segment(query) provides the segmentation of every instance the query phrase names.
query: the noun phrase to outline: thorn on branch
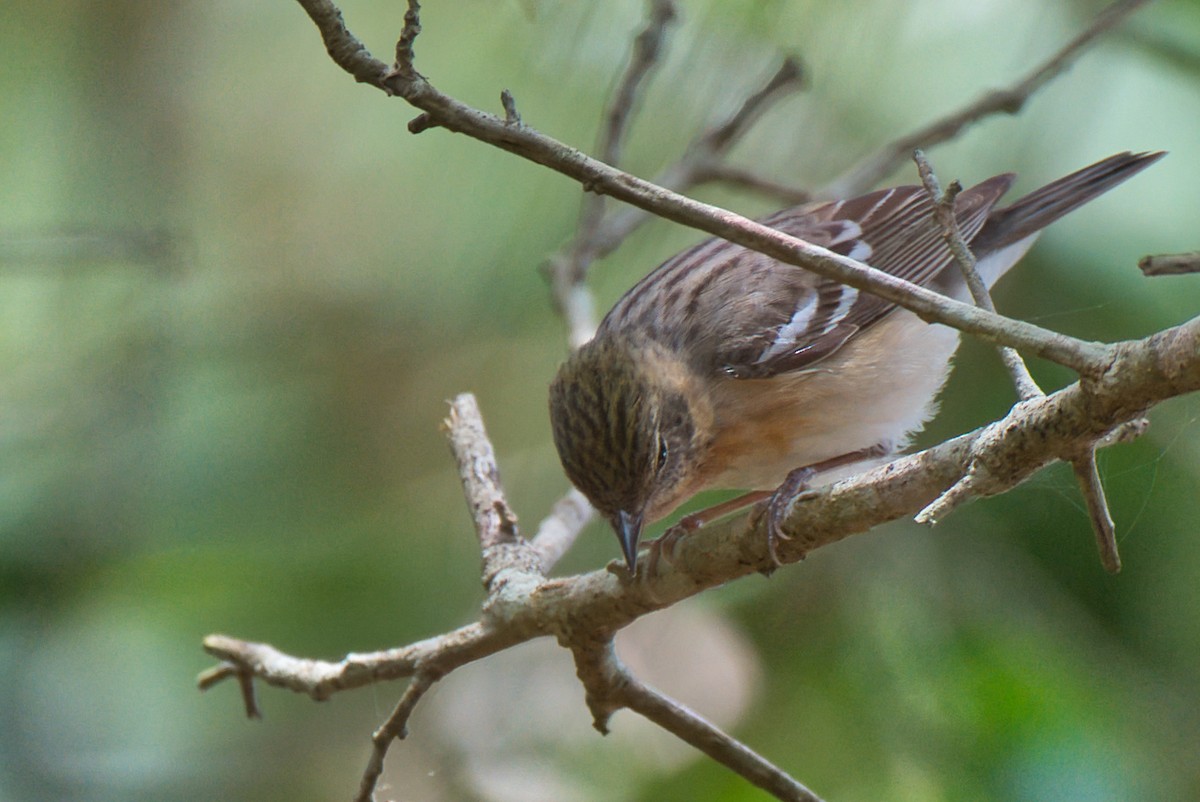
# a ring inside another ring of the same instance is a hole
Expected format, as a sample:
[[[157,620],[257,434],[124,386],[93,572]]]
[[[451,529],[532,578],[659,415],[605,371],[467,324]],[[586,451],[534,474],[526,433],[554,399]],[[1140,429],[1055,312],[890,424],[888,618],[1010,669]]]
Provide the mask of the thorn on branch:
[[[517,110],[515,100],[510,90],[504,89],[501,93],[501,100],[502,106],[505,112],[505,121],[507,125],[521,125],[521,117]]]

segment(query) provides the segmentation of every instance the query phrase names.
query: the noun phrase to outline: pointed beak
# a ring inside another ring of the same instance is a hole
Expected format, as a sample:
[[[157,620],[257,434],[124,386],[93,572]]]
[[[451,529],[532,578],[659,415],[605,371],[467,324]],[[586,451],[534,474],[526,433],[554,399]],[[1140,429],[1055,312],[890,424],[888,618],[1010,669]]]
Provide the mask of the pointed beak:
[[[643,518],[641,514],[632,515],[624,511],[620,511],[612,518],[612,524],[617,535],[631,575],[636,572],[638,544],[643,523]]]

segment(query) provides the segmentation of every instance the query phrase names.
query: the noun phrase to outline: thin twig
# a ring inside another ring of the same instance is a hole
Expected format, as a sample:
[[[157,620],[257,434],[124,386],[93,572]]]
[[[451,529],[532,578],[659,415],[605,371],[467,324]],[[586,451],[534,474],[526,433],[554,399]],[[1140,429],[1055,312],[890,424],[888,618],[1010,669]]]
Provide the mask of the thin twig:
[[[285,653],[268,644],[251,642],[217,634],[207,636],[203,642],[204,651],[237,669],[207,670],[196,680],[202,691],[241,672],[275,687],[285,688],[321,701],[340,691],[413,676],[420,665],[444,674],[453,669],[503,650],[532,636],[518,631],[520,626],[500,629],[476,622],[446,633],[397,648],[368,653],[351,653],[337,662],[296,657]]]
[[[976,306],[991,312],[996,312],[988,287],[978,272],[975,257],[963,237],[954,212],[955,199],[963,187],[956,181],[944,192],[931,165],[922,150],[916,149],[913,153],[920,177],[933,203],[934,214],[942,230],[944,239],[953,254]],[[1020,354],[1014,348],[999,346],[998,352],[1014,384],[1019,399],[1024,400],[1045,395],[1033,378]]]
[[[592,337],[596,325],[592,292],[585,282],[587,271],[597,257],[595,243],[605,216],[606,200],[603,194],[586,191],[585,185],[576,233],[571,245],[550,258],[547,263],[553,298],[568,327],[568,342],[571,348],[577,348]],[[619,164],[625,137],[644,86],[659,62],[667,27],[677,14],[672,0],[650,0],[645,26],[635,39],[627,65],[606,107],[596,146],[597,158],[614,167]]]
[[[805,75],[802,65],[796,58],[788,56],[763,86],[751,95],[728,117],[719,121],[696,136],[688,146],[679,160],[654,178],[654,184],[675,192],[685,192],[702,183],[726,179],[723,174],[726,169],[730,170],[729,180],[736,185],[746,186],[783,199],[785,203],[799,203],[808,200],[808,195],[800,190],[787,188],[722,165],[722,160],[746,132],[772,105],[805,86]],[[643,224],[654,217],[655,213],[642,208],[626,208],[610,215],[595,237],[595,258],[602,258],[612,252]]]
[[[594,517],[595,512],[584,495],[573,488],[553,506],[550,513],[540,524],[536,535],[530,543],[539,558],[543,573],[548,573],[572,545],[579,533]]]
[[[811,193],[797,188],[759,175],[745,169],[722,164],[712,164],[698,167],[693,171],[693,185],[717,182],[733,187],[752,191],[760,195],[778,200],[785,206],[793,206],[805,203],[811,199]]]
[[[726,154],[775,102],[793,92],[804,88],[806,77],[803,65],[795,56],[786,56],[776,71],[762,88],[750,95],[732,115],[703,132],[690,148],[693,161],[704,162]]]
[[[1085,501],[1095,535],[1102,565],[1109,574],[1117,574],[1121,569],[1121,562],[1115,537],[1115,528],[1098,471],[1094,449],[1088,447],[1083,455],[1072,460],[1073,469]]]
[[[622,664],[615,652],[611,638],[584,645],[573,650],[578,674],[586,689],[596,728],[606,733],[610,715],[622,706],[632,710],[730,769],[778,799],[793,802],[821,802],[819,797],[784,771],[684,705],[645,685]]]
[[[967,464],[986,464],[997,487],[1015,484],[1074,445],[1090,443],[1165,397],[1200,388],[1200,318],[1147,339],[1106,348],[1055,336],[1036,327],[997,328],[1006,321],[962,304],[942,306],[910,285],[892,283],[859,265],[711,207],[695,203],[592,160],[528,128],[467,107],[435,90],[412,66],[412,45],[419,28],[416,1],[411,0],[394,70],[383,69],[345,29],[340,13],[328,0],[299,0],[319,26],[332,58],[357,78],[403,97],[423,112],[411,130],[439,126],[466,133],[571,176],[596,190],[885,297],[933,319],[1006,342],[1010,340],[1094,375],[1094,381],[1020,404],[1002,421],[855,479],[806,493],[805,503],[793,505],[784,529],[806,535],[787,542],[781,552],[785,562],[798,559],[811,549],[907,514],[944,490]],[[523,543],[500,490],[493,454],[472,399],[473,411],[454,407],[450,425],[456,453],[485,557],[489,601],[483,622],[403,648],[366,655],[349,655],[338,663],[297,659],[265,645],[212,636],[204,642],[209,652],[228,664],[201,675],[204,688],[228,677],[257,678],[323,699],[336,690],[417,674],[389,721],[375,735],[379,767],[368,766],[373,788],[390,740],[401,736],[412,709],[434,676],[532,637],[552,634],[579,654],[593,653],[598,641],[611,652],[611,633],[645,613],[767,565],[762,524],[744,516],[727,520],[687,538],[666,570],[637,583],[623,582],[603,571],[564,580],[545,581],[536,565],[539,552]],[[706,722],[618,670],[607,687],[608,704],[633,708],[732,767],[749,766],[759,785],[786,799],[817,799],[804,788]],[[492,605],[510,585],[494,580],[506,571],[532,580],[532,586],[515,583],[514,604]],[[518,556],[488,556],[489,549],[511,550]]]
[[[413,47],[416,38],[421,32],[419,17],[420,6],[418,0],[409,0],[408,8],[404,16],[404,23],[401,34],[398,39],[395,53],[396,59],[393,69],[393,74],[408,79],[419,78],[420,74],[415,70],[414,63],[415,55]]]
[[[227,679],[233,678],[237,680],[245,711],[247,717],[253,719],[262,719],[261,709],[258,704],[254,683],[254,674],[243,667],[230,662],[223,662],[201,673],[197,679],[197,685],[200,691],[205,691]]]
[[[807,197],[798,191],[754,176],[744,171],[730,171],[727,175],[721,161],[732,147],[771,105],[804,85],[804,72],[798,60],[788,57],[762,87],[750,95],[733,113],[698,134],[688,146],[680,159],[655,179],[655,184],[676,191],[685,191],[699,184],[719,180],[727,180],[783,199],[785,203],[801,202]],[[556,304],[568,325],[568,340],[573,349],[591,338],[595,328],[594,300],[583,281],[592,263],[613,252],[635,231],[654,216],[641,208],[619,208],[601,216],[595,212],[602,205],[595,200],[600,195],[588,195],[577,235],[571,244],[547,260]]]
[[[1150,277],[1169,275],[1191,274],[1200,272],[1200,252],[1186,252],[1188,253],[1149,255],[1139,260],[1138,266],[1145,276]]]
[[[372,753],[364,770],[354,802],[370,802],[375,799],[374,792],[383,770],[386,755],[392,743],[407,737],[407,723],[418,702],[434,683],[437,677],[423,673],[418,673],[412,679],[394,710],[385,723],[372,734]]]
[[[966,472],[952,485],[917,513],[913,518],[914,522],[924,525],[934,526],[959,507],[977,497],[988,495],[989,486],[987,482],[979,482],[978,477],[979,466],[968,463]]]
[[[619,80],[604,116],[604,123],[599,132],[596,151],[598,158],[614,166],[620,163],[624,139],[627,132],[642,89],[654,69],[659,63],[667,26],[675,19],[677,12],[672,0],[650,0],[647,23],[635,39],[629,60],[624,73]]]
[[[137,265],[166,272],[176,269],[185,258],[188,240],[167,229],[144,228],[111,229],[99,228],[76,229],[64,228],[41,230],[0,230],[0,262],[6,269],[18,264],[37,265],[46,264],[61,268],[109,262],[132,266]]]
[[[913,156],[924,184],[934,204],[934,213],[942,228],[947,242],[961,269],[968,287],[977,305],[992,311],[994,307],[988,288],[978,272],[974,255],[963,238],[954,214],[954,200],[962,187],[955,181],[944,193],[929,162],[919,148]],[[1121,570],[1113,522],[1096,465],[1096,443],[1091,443],[1070,461],[1080,487],[1099,548],[1102,563],[1108,572],[1115,573]],[[918,514],[917,522],[932,524],[975,495],[992,490],[982,480],[978,466],[972,465],[967,474],[949,490]],[[999,353],[1011,377],[1021,401],[1042,397],[1044,393],[1033,378],[1020,354],[1014,349],[1001,346]]]
[[[779,799],[794,802],[822,802],[816,794],[775,765],[691,710],[643,684],[633,675],[627,673],[627,681],[622,690],[621,697],[626,706],[735,772]]]
[[[996,343],[1022,348],[1088,376],[1102,370],[1111,360],[1110,349],[1101,344],[1082,341],[1025,322],[1005,318],[943,296],[728,211],[690,199],[595,160],[527,126],[509,126],[502,119],[470,107],[442,93],[422,78],[409,79],[381,72],[378,84],[424,111],[432,124],[463,133],[573,177],[596,192],[603,192],[671,220],[688,225],[782,261],[870,293],[908,309],[926,321],[945,324]],[[304,7],[329,5],[327,0],[298,0]],[[338,28],[322,31],[326,38],[340,34]],[[357,61],[345,69],[360,69]]]
[[[1119,0],[1103,10],[1089,27],[1015,83],[1004,89],[989,91],[962,108],[928,125],[890,142],[836,178],[816,194],[821,197],[844,198],[860,194],[873,187],[901,166],[915,148],[928,148],[955,138],[965,128],[989,116],[1001,113],[1015,116],[1038,90],[1065,71],[1101,36],[1151,0]]]
[[[540,566],[537,556],[517,531],[517,519],[508,504],[501,487],[495,453],[486,433],[478,405],[473,395],[466,393],[453,399],[445,426],[450,444],[457,463],[465,496],[472,515],[483,556],[483,581],[490,594],[499,578],[511,579],[512,575],[540,575]]]
[[[635,38],[628,63],[607,105],[596,143],[596,158],[614,167],[620,164],[624,141],[644,86],[659,63],[667,27],[675,19],[676,11],[672,0],[649,0],[648,17],[644,28]],[[605,199],[603,195],[584,192],[576,248],[583,249],[589,248],[596,228],[600,225],[604,215]],[[571,279],[580,282],[593,256],[585,251],[579,255],[574,266],[580,272]]]

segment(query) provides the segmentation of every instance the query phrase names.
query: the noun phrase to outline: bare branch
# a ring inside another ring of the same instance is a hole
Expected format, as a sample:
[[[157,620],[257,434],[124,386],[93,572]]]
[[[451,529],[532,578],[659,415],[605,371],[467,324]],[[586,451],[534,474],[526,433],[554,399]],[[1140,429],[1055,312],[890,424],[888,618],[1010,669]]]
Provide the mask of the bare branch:
[[[966,472],[951,486],[918,512],[913,519],[916,523],[931,526],[935,525],[960,506],[979,497],[1003,492],[1003,485],[982,479],[983,469],[978,464],[968,463]]]
[[[967,285],[977,305],[992,311],[994,307],[988,288],[976,269],[975,257],[963,238],[954,214],[954,199],[962,187],[956,182],[944,193],[931,166],[919,148],[913,154],[922,180],[934,204],[934,211],[949,246],[962,271]],[[1118,573],[1120,566],[1113,521],[1096,466],[1096,443],[1090,443],[1071,462],[1088,510],[1104,567],[1110,573]],[[987,471],[972,465],[966,476],[918,515],[918,522],[933,523],[973,496],[988,493]],[[1012,348],[1001,347],[999,352],[1022,401],[1044,396],[1018,352]]]
[[[579,533],[594,518],[594,510],[584,495],[573,488],[553,506],[549,515],[539,524],[538,531],[531,544],[534,551],[538,554],[543,571],[548,573],[572,545]]]
[[[804,87],[805,75],[802,63],[792,55],[784,58],[777,70],[763,87],[748,97],[730,117],[702,133],[689,149],[692,162],[708,161],[724,155],[775,102]]]
[[[377,683],[414,676],[420,666],[443,675],[456,668],[544,633],[524,630],[518,625],[510,625],[501,630],[482,623],[473,623],[447,633],[398,648],[363,654],[352,653],[337,662],[300,658],[286,654],[267,644],[250,642],[218,634],[206,636],[203,643],[205,651],[237,669],[222,669],[218,677],[212,668],[198,677],[198,685],[205,690],[241,671],[271,685],[307,695],[317,701],[325,700],[334,693]]]
[[[1200,252],[1187,252],[1189,253],[1152,255],[1145,256],[1138,262],[1138,266],[1145,276],[1151,277],[1169,275],[1190,274],[1200,272]]]
[[[346,27],[340,10],[331,0],[298,0],[320,31],[328,53],[334,62],[352,75],[358,82],[368,83],[388,92],[383,79],[391,72],[386,64],[374,58],[364,45]],[[400,42],[396,50],[400,53]]]
[[[407,80],[414,80],[424,78],[415,70],[414,63],[415,55],[413,47],[416,38],[421,32],[419,13],[420,8],[418,0],[409,0],[402,30],[397,42],[395,52],[395,62],[389,74],[401,77]]]
[[[1046,398],[1016,377],[1024,401],[992,425],[852,479],[799,494],[789,509],[778,557],[790,563],[812,550],[896,518],[1009,489],[1057,458],[1074,462],[1107,566],[1120,564],[1095,466],[1094,445],[1130,427],[1154,402],[1200,388],[1200,318],[1140,341],[1105,346],[1074,339],[994,314],[985,288],[976,297],[980,308],[951,300],[723,210],[671,192],[707,180],[734,180],[761,190],[787,190],[719,162],[732,145],[772,101],[803,81],[799,66],[791,60],[727,120],[702,134],[657,186],[615,168],[637,95],[654,65],[673,8],[669,0],[651,0],[648,20],[607,112],[596,160],[522,124],[510,92],[502,93],[503,118],[471,108],[436,90],[414,67],[414,43],[420,31],[419,3],[410,0],[392,68],[374,59],[345,27],[339,10],[327,0],[298,0],[320,29],[331,58],[358,79],[404,99],[423,112],[408,125],[413,133],[436,127],[461,132],[579,180],[586,192],[577,239],[552,265],[555,298],[563,309],[575,344],[590,333],[595,310],[584,280],[589,264],[621,242],[650,212],[702,230],[897,303],[931,322],[945,323],[997,343],[1016,346],[1076,369],[1085,379]],[[462,665],[536,636],[552,636],[572,651],[598,726],[604,728],[613,710],[628,706],[781,799],[817,801],[812,792],[692,711],[646,687],[621,666],[613,651],[611,635],[644,614],[745,574],[774,566],[762,515],[750,514],[720,521],[681,540],[662,570],[634,578],[606,571],[550,581],[545,576],[593,513],[577,492],[567,495],[542,524],[532,546],[521,538],[499,482],[495,455],[472,395],[455,398],[446,425],[483,554],[486,600],[478,623],[404,647],[329,662],[291,657],[269,646],[215,635],[205,639],[205,648],[222,662],[197,680],[203,690],[231,677],[238,680],[248,712],[256,713],[253,679],[322,699],[339,690],[407,676],[413,679],[389,719],[373,734],[373,751],[356,798],[371,799],[392,741],[404,737],[411,711],[436,680]],[[1123,0],[1106,9],[1093,26],[1014,87],[990,94],[965,109],[888,147],[907,155],[913,144],[943,141],[987,114],[1016,111],[1039,87],[1066,68],[1088,44],[1147,0]],[[954,190],[943,194],[926,162],[927,185],[969,283],[982,285],[952,215]],[[838,181],[862,181],[898,158],[886,149]],[[638,207],[605,217],[603,195]]]
[[[915,148],[928,148],[955,138],[967,127],[989,116],[1001,113],[1015,116],[1036,92],[1071,66],[1098,38],[1118,25],[1139,8],[1151,0],[1118,0],[1101,12],[1089,27],[1025,76],[1007,88],[987,92],[974,101],[947,116],[889,143],[832,181],[817,194],[822,197],[843,198],[859,194],[873,187],[902,165]]]
[[[585,191],[581,205],[577,232],[571,244],[550,258],[546,265],[556,306],[568,325],[568,344],[574,350],[592,337],[596,326],[593,295],[585,280],[588,269],[597,256],[595,244],[605,217],[605,199],[601,193],[589,193]],[[649,0],[647,23],[634,42],[629,61],[607,105],[596,148],[600,160],[614,166],[618,164],[626,133],[641,90],[659,61],[667,26],[676,16],[672,0]]]
[[[739,170],[723,166],[722,160],[736,143],[771,106],[804,86],[805,78],[802,66],[797,59],[788,56],[763,87],[749,97],[733,114],[703,131],[689,144],[680,160],[656,177],[654,183],[669,190],[684,192],[702,183],[727,180],[783,199],[787,203],[800,203],[808,199],[807,193],[782,186]],[[639,227],[655,215],[642,208],[627,208],[611,215],[595,238],[595,258],[599,259],[611,253]]]
[[[1102,483],[1097,469],[1095,451],[1089,447],[1084,454],[1071,462],[1088,510],[1103,566],[1110,574],[1117,574],[1121,569],[1121,562],[1115,537],[1115,526],[1109,510]]]
[[[1069,386],[1050,395],[1018,404],[1008,415],[986,427],[835,484],[802,492],[792,505],[783,529],[792,537],[778,546],[782,562],[795,562],[813,550],[890,521],[916,513],[957,481],[971,464],[984,465],[992,477],[989,493],[1011,488],[1057,458],[1074,459],[1081,448],[1141,417],[1145,410],[1164,399],[1200,390],[1200,319],[1196,319],[1138,341],[1118,343],[1111,366],[1097,381]],[[709,524],[677,542],[670,562],[660,561],[660,571],[630,582],[604,570],[563,579],[544,580],[478,623],[397,649],[348,656],[336,663],[290,657],[271,647],[217,635],[204,639],[207,652],[271,684],[322,699],[337,691],[413,675],[419,668],[444,674],[457,667],[533,637],[553,635],[566,645],[583,643],[626,626],[640,616],[739,577],[772,567],[762,516],[743,514]]]
[[[201,691],[205,691],[217,684],[231,677],[237,679],[247,718],[262,719],[262,713],[257,701],[253,673],[233,663],[225,662],[203,672],[197,677],[197,686]]]
[[[461,394],[451,403],[450,412],[445,424],[451,447],[457,462],[461,481],[483,554],[483,577],[485,587],[491,594],[495,581],[510,581],[518,576],[540,575],[541,567],[537,556],[518,532],[516,516],[508,505],[500,485],[498,468],[493,448],[487,436],[476,400],[472,394]]]
[[[373,750],[363,774],[358,792],[354,798],[354,802],[369,802],[374,799],[374,792],[383,770],[386,755],[393,741],[407,738],[407,723],[417,704],[436,680],[435,676],[422,673],[418,673],[412,680],[386,722],[372,734]]]
[[[606,733],[608,717],[617,709],[624,707],[636,712],[730,769],[778,799],[796,802],[821,802],[820,798],[786,773],[692,710],[640,682],[620,661],[615,653],[611,639],[574,649],[578,675],[585,686],[597,729]]]
[[[728,211],[693,200],[616,169],[525,126],[509,126],[502,119],[470,107],[436,90],[429,82],[419,77],[408,79],[396,73],[384,73],[377,85],[426,111],[427,123],[468,135],[570,176],[595,192],[607,194],[669,219],[701,230],[877,296],[910,310],[926,321],[943,323],[990,341],[1024,349],[1088,376],[1102,369],[1109,359],[1108,349],[1100,344],[1080,341],[1022,321],[1011,320],[943,296]],[[314,5],[329,5],[321,0],[298,0],[306,9]],[[340,33],[335,29],[325,33],[327,37]]]
[[[658,66],[667,26],[675,17],[676,11],[672,0],[650,0],[646,25],[635,39],[628,63],[606,108],[604,120],[597,139],[596,152],[598,159],[612,166],[620,164],[624,140],[641,93],[654,68]],[[594,256],[590,247],[603,218],[605,205],[603,194],[585,194],[571,267],[577,272],[569,278],[574,282],[581,282]]]
[[[811,199],[811,193],[758,175],[744,169],[721,164],[712,164],[705,166],[698,166],[693,173],[693,184],[698,185],[715,182],[752,191],[764,196],[776,199],[785,206],[791,206],[803,204]]]
[[[996,311],[988,288],[979,273],[974,255],[963,238],[954,213],[954,200],[963,187],[957,182],[953,182],[947,191],[943,191],[931,165],[921,150],[917,149],[912,154],[922,181],[933,203],[935,217],[942,229],[944,237],[963,275],[965,282],[976,305],[990,312]],[[1044,395],[1029,371],[1024,361],[1015,349],[1003,346],[998,348],[999,354],[1014,383],[1019,399],[1024,400]]]
[[[635,39],[629,61],[608,106],[597,142],[596,156],[610,165],[619,165],[625,137],[642,88],[654,68],[658,65],[667,25],[675,19],[677,13],[672,0],[650,0],[646,26]]]

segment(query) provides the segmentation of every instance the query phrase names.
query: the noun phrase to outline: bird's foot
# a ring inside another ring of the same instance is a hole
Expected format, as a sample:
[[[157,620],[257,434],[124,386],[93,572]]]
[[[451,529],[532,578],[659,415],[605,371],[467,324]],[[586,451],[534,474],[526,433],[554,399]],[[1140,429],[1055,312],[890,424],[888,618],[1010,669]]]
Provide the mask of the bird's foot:
[[[784,533],[782,526],[787,514],[790,504],[799,493],[807,488],[812,478],[816,475],[817,471],[813,466],[805,466],[791,471],[780,485],[771,495],[767,503],[767,539],[768,551],[775,568],[784,565],[777,555],[777,548],[780,541],[792,540],[790,536]]]

